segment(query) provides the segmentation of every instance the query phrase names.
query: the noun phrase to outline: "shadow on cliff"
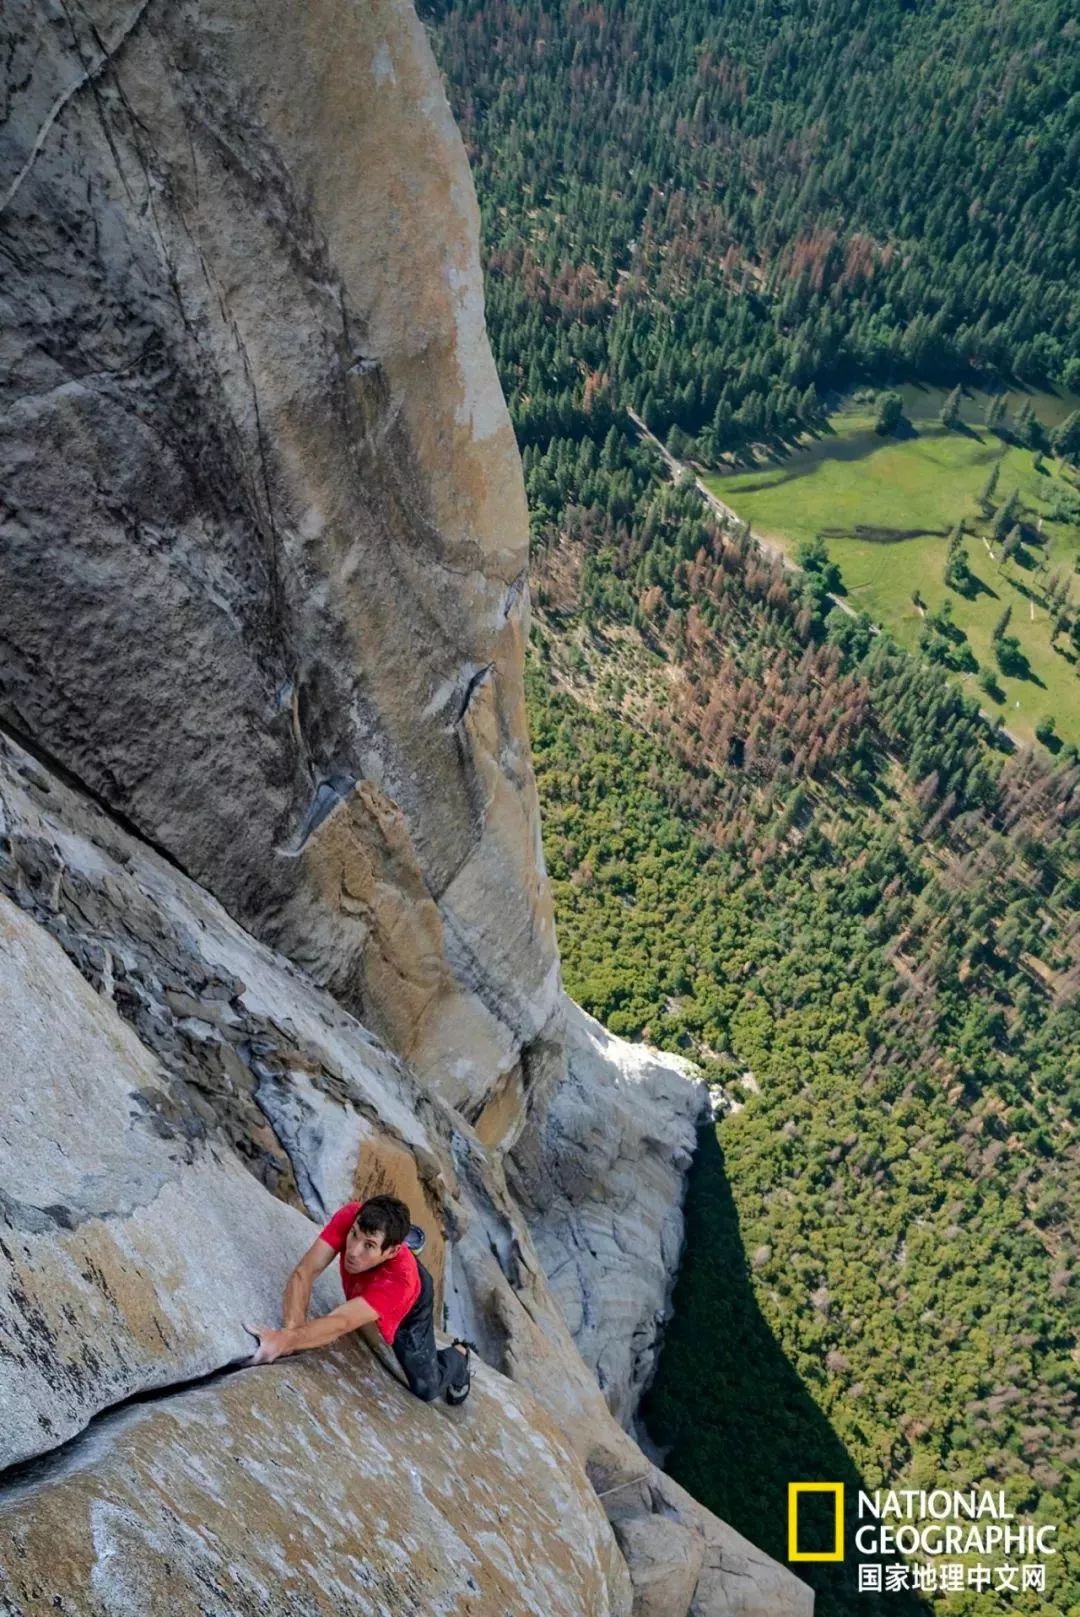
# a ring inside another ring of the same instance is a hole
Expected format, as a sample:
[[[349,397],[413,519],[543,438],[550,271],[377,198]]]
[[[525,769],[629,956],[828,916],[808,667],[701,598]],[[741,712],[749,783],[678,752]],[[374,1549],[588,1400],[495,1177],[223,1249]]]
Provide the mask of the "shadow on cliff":
[[[686,1243],[674,1297],[674,1317],[668,1328],[655,1382],[642,1407],[642,1417],[652,1440],[666,1450],[665,1469],[703,1504],[783,1564],[787,1562],[787,1493],[789,1481],[828,1481],[845,1483],[847,1561],[836,1564],[796,1563],[790,1568],[816,1590],[815,1617],[929,1617],[930,1603],[912,1592],[859,1593],[854,1541],[857,1490],[867,1487],[846,1449],[779,1346],[755,1299],[736,1210],[715,1128],[701,1129],[686,1202]],[[830,1502],[820,1495],[806,1497],[799,1510],[800,1549],[828,1548]]]

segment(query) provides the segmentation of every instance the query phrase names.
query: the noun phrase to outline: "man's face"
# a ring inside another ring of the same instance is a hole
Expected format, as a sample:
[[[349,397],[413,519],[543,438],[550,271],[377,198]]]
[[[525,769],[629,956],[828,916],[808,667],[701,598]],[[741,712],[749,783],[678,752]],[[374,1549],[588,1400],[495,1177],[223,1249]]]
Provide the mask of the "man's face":
[[[354,1223],[347,1238],[345,1252],[345,1268],[351,1273],[361,1273],[374,1267],[392,1256],[399,1249],[395,1245],[384,1249],[383,1242],[384,1238],[382,1232],[374,1233],[363,1231]]]

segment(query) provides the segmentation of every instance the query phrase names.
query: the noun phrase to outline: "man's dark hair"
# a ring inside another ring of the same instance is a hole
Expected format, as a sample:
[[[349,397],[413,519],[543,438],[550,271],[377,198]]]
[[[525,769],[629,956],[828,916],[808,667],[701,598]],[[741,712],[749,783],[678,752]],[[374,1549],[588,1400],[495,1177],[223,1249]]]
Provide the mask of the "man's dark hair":
[[[378,1195],[364,1202],[354,1225],[366,1234],[381,1234],[383,1249],[403,1244],[411,1223],[409,1208],[400,1199],[387,1195]]]

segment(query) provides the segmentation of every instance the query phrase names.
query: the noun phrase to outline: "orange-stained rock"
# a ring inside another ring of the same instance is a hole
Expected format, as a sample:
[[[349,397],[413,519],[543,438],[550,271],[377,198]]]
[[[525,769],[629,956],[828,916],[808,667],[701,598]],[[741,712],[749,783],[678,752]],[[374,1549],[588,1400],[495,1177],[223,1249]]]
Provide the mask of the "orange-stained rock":
[[[444,1299],[445,1232],[443,1226],[444,1213],[431,1186],[425,1183],[415,1155],[405,1147],[382,1136],[374,1135],[360,1143],[355,1174],[355,1194],[362,1199],[378,1195],[391,1195],[402,1199],[410,1209],[413,1221],[423,1230],[426,1238],[421,1259],[434,1281],[437,1318]]]

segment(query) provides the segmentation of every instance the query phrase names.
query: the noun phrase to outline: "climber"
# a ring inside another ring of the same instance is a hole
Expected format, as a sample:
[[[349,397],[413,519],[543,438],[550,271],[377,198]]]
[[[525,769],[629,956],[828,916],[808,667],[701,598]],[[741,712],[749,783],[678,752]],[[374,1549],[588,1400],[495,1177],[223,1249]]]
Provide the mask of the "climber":
[[[336,1212],[288,1277],[283,1300],[284,1327],[245,1326],[260,1343],[250,1363],[263,1364],[297,1351],[323,1346],[373,1321],[401,1364],[412,1392],[427,1403],[443,1395],[448,1403],[461,1404],[469,1394],[471,1379],[470,1356],[474,1344],[458,1338],[449,1349],[437,1350],[434,1336],[433,1283],[430,1274],[404,1242],[410,1227],[409,1208],[397,1198],[384,1195],[348,1203]],[[314,1280],[338,1256],[346,1302],[325,1316],[306,1321]]]

